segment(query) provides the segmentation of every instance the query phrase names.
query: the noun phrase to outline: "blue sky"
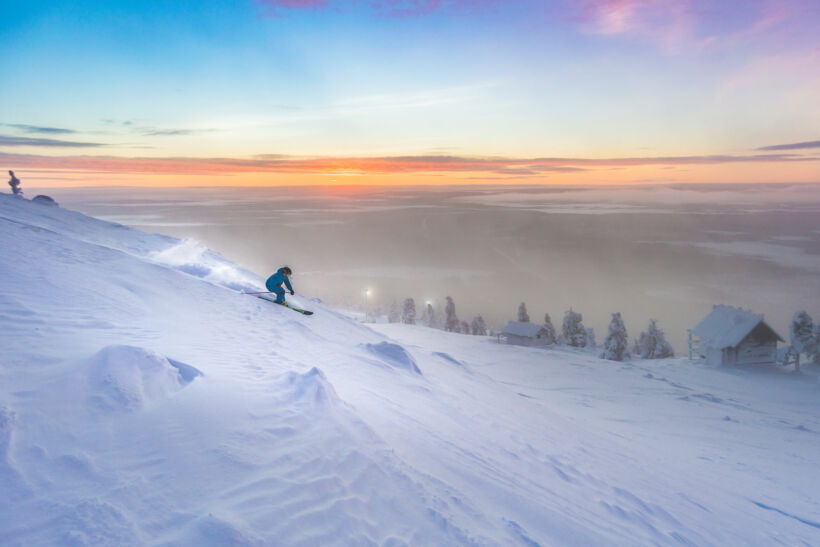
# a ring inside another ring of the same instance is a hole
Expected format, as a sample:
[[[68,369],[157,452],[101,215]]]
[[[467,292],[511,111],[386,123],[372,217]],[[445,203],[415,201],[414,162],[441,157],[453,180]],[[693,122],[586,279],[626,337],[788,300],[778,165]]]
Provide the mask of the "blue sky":
[[[272,0],[267,2],[5,2],[0,12],[6,24],[0,36],[7,52],[0,60],[5,80],[0,96],[0,157],[13,165],[76,171],[82,163],[75,146],[36,140],[45,136],[22,127],[66,129],[62,142],[96,144],[81,155],[122,159],[107,162],[105,169],[132,174],[139,158],[225,158],[239,160],[276,155],[305,158],[367,158],[450,155],[466,158],[619,158],[747,155],[764,146],[818,141],[820,122],[820,43],[814,31],[820,22],[817,4],[808,0],[721,2],[654,0],[527,1],[447,0],[365,1]],[[763,173],[767,180],[817,180],[816,147],[806,147],[799,158],[773,160]],[[722,165],[676,179],[728,181],[761,172],[759,159],[752,170]],[[599,172],[582,180],[640,181],[647,172],[627,177]],[[526,182],[553,182],[554,176],[543,174]]]

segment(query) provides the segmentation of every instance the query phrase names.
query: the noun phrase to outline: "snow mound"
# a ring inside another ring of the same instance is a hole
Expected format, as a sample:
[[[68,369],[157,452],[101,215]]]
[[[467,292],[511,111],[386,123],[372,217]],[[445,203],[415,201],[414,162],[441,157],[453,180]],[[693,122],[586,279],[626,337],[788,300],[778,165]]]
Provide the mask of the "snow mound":
[[[59,207],[58,203],[52,198],[46,195],[38,195],[31,199],[32,203],[37,203],[42,205]]]
[[[400,345],[384,341],[377,344],[365,344],[364,347],[371,353],[387,364],[395,368],[403,369],[421,375],[421,371],[412,356]]]
[[[306,373],[287,372],[277,381],[276,386],[283,402],[290,404],[302,404],[312,406],[324,406],[330,404],[340,404],[341,401],[332,385],[327,379],[323,372],[314,366]]]
[[[251,273],[235,265],[197,241],[189,239],[185,239],[165,249],[151,253],[150,258],[154,261],[215,284],[239,291],[247,291],[258,290],[261,285],[261,280]]]
[[[175,365],[166,358],[146,349],[132,346],[116,345],[104,348],[92,357],[89,364],[89,382],[91,391],[88,402],[94,407],[106,410],[116,410],[135,411],[151,404],[168,398],[202,373],[193,367],[174,361]]]

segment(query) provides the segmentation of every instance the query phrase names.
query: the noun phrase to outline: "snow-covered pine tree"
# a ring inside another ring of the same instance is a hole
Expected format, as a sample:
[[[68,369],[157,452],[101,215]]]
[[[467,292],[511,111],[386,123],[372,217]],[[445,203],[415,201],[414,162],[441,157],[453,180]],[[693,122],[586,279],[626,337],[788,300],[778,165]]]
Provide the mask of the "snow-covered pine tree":
[[[426,308],[426,313],[428,320],[427,325],[432,328],[439,328],[438,319],[436,315],[433,307],[431,303],[427,303]]]
[[[585,347],[587,343],[586,336],[586,331],[582,322],[582,315],[574,311],[570,308],[564,315],[562,326],[562,342],[570,346],[577,347]]]
[[[587,342],[587,347],[591,347],[594,348],[597,344],[596,345],[596,340],[594,328],[590,327],[588,327],[584,330],[586,330]]]
[[[663,358],[674,357],[674,352],[670,344],[666,341],[665,336],[663,331],[657,327],[657,321],[654,319],[650,319],[648,330],[641,333],[633,348],[634,353],[644,359],[659,359]]]
[[[813,363],[820,366],[820,322],[814,326],[814,337],[816,342],[815,347],[815,351],[813,355]]]
[[[524,302],[521,302],[518,309],[518,322],[530,322],[530,318],[527,312],[526,306]]]
[[[557,343],[557,337],[554,325],[552,324],[551,319],[548,313],[545,313],[544,319],[544,323],[543,327],[545,331],[544,340],[545,340],[545,344],[549,345]]]
[[[409,324],[415,324],[416,312],[414,298],[407,298],[404,302],[403,308],[401,316],[402,323]]]
[[[455,305],[453,299],[449,296],[446,297],[445,316],[445,330],[449,332],[459,332],[460,323],[456,313]]]
[[[397,301],[393,300],[391,304],[390,310],[388,315],[388,319],[389,323],[397,323],[401,321],[401,315]]]
[[[612,318],[608,328],[608,333],[603,345],[604,350],[600,358],[616,361],[621,361],[629,355],[627,349],[628,339],[627,332],[620,313],[618,312],[612,314]]]
[[[483,336],[487,336],[487,330],[485,322],[482,316],[478,314],[472,321],[471,326],[471,330],[473,335]]]
[[[460,328],[460,332],[463,334],[471,334],[470,324],[466,321],[461,321]]]
[[[817,341],[815,333],[815,327],[811,317],[805,310],[800,310],[794,314],[789,330],[791,344],[797,354],[797,359],[796,366],[799,371],[800,354],[805,354],[814,360],[815,355],[817,351]]]
[[[815,328],[812,317],[805,311],[801,310],[794,314],[789,330],[790,334],[791,344],[798,352],[813,355],[815,348],[817,342],[815,338]]]

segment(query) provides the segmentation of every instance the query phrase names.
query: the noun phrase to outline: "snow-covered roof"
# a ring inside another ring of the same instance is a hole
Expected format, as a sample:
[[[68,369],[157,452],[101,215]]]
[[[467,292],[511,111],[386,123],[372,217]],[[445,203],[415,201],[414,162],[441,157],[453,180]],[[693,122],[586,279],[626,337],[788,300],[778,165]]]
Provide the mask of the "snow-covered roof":
[[[502,334],[514,335],[531,338],[536,338],[539,332],[543,328],[540,325],[528,322],[509,321],[503,330]]]
[[[716,305],[708,316],[691,329],[691,333],[701,339],[701,344],[717,349],[722,349],[739,345],[748,334],[761,323],[779,340],[784,341],[764,320],[763,314],[756,314],[750,311],[735,307],[722,305]]]

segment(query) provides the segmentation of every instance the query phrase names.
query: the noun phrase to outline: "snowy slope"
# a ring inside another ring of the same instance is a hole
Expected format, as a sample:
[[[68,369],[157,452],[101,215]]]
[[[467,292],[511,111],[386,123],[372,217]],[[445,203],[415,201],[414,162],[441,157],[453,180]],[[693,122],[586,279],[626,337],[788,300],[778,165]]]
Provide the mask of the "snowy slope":
[[[684,360],[616,364],[579,352],[498,346],[491,339],[461,336],[406,325],[376,325],[373,330],[304,297],[292,300],[317,312],[309,318],[237,291],[261,286],[261,279],[195,243],[142,232],[0,194],[0,492],[0,544],[391,545],[820,544],[820,413],[820,387],[812,370],[800,376],[710,369]]]

